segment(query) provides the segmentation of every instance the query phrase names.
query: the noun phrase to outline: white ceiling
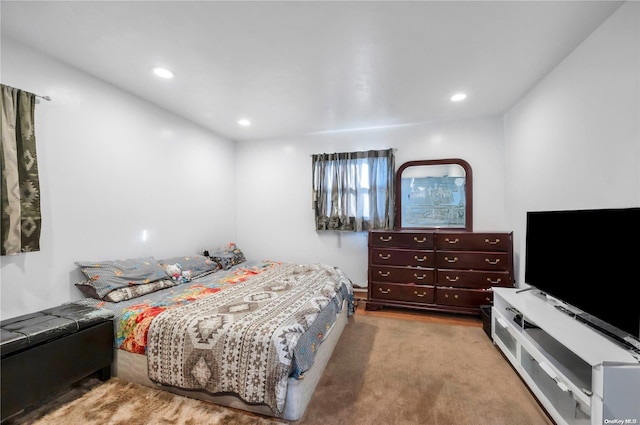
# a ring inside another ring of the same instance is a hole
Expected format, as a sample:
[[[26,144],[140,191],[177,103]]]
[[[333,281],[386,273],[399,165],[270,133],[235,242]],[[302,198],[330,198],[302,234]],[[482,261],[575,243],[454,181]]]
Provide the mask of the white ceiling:
[[[1,33],[121,88],[230,139],[240,141],[294,136],[303,134],[393,126],[491,115],[504,113],[572,51],[624,2],[610,1],[164,1],[0,1]],[[178,75],[174,80],[161,80],[151,74],[151,67],[165,65]],[[450,95],[465,90],[469,98],[457,104],[449,101]],[[240,127],[236,121],[244,116],[252,121],[252,127]]]

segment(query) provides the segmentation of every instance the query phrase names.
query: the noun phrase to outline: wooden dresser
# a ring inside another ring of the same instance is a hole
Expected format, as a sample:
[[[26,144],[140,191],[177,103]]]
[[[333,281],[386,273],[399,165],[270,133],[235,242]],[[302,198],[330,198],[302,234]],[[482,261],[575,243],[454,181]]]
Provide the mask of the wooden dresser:
[[[493,296],[492,287],[513,287],[515,283],[513,269],[513,232],[494,232],[488,233],[422,230],[378,230],[369,232],[368,291],[367,310],[387,306],[481,315],[480,305],[492,304]]]

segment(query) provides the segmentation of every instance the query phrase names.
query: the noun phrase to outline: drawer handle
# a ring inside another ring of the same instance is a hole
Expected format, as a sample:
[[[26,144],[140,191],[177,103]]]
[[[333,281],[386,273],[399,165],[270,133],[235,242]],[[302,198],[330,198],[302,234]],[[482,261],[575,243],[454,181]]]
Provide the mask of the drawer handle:
[[[490,264],[493,265],[495,265],[499,263],[500,261],[500,259],[491,260],[488,258],[486,258],[485,261]]]
[[[492,298],[487,297],[484,299],[489,302],[493,301],[490,299]]]
[[[448,239],[450,238],[445,238],[445,241],[451,244],[455,244],[459,242],[459,238],[456,238],[452,240]]]
[[[426,294],[426,292],[419,293],[416,291],[414,291],[414,294],[419,297],[424,297]]]
[[[379,291],[383,294],[387,294],[391,292],[390,289],[386,290],[384,290],[381,288],[379,288]]]
[[[456,295],[455,293],[453,297],[457,299],[458,297],[457,293]],[[447,298],[450,296],[447,294],[445,294],[445,298]]]
[[[561,381],[560,381],[555,373],[546,363],[542,362],[539,363],[540,368],[544,370],[547,374],[556,384],[563,392],[567,392],[569,391],[569,387]]]
[[[388,242],[392,240],[392,236],[384,237],[385,236],[380,236],[379,239],[384,242]]]
[[[498,317],[496,321],[500,324],[502,328],[507,329],[509,325],[503,318],[499,317]]]
[[[421,274],[423,275],[419,276],[418,275],[414,273],[414,277],[415,277],[420,280],[423,280],[426,276],[426,274]]]
[[[498,239],[495,239],[495,241],[490,241],[489,239],[485,239],[484,242],[487,243],[494,245],[499,243],[500,241],[499,237]]]
[[[544,362],[539,362],[538,364],[541,369],[552,379],[555,380],[557,377],[556,373]]]
[[[385,254],[379,254],[379,258],[384,259],[382,260],[387,260],[392,257],[391,256],[390,254],[383,255]]]
[[[390,274],[390,272],[386,272],[380,271],[378,272],[380,276],[384,277],[388,277]]]
[[[427,238],[425,237],[421,238],[423,239],[418,240],[418,238],[414,236],[413,239],[415,242],[419,243],[423,243],[427,241]]]
[[[569,387],[561,381],[558,379],[557,375],[551,368],[551,367],[544,362],[539,362],[538,364],[541,369],[550,377],[563,392],[565,392],[569,391]]]
[[[414,256],[414,259],[420,262],[423,262],[427,260],[427,256],[424,256],[420,258],[418,256]]]
[[[492,284],[497,284],[501,282],[501,278],[496,279],[495,281],[491,280],[491,278],[486,278],[487,281]]]
[[[448,263],[453,263],[458,261],[458,257],[454,257],[453,259],[448,259],[450,258],[445,256],[445,261],[450,262]]]
[[[454,279],[450,278],[447,274],[446,279],[447,280],[453,282],[455,282],[459,280],[459,276],[456,276]]]

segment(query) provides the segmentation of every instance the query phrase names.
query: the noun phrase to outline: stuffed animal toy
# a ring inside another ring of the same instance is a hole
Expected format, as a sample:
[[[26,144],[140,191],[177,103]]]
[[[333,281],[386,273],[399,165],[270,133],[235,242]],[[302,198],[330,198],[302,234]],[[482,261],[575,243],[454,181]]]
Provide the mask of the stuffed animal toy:
[[[185,270],[181,272],[181,274],[182,278],[186,280],[186,281],[190,281],[192,277],[192,272],[189,270]]]
[[[177,264],[169,264],[165,266],[165,270],[168,275],[172,278],[172,280],[176,281],[180,283],[184,283],[190,281],[192,275],[191,271],[182,271],[181,265],[176,263]]]
[[[164,267],[166,272],[173,280],[177,280],[180,277],[181,273],[181,269],[179,265],[177,264],[168,264]]]

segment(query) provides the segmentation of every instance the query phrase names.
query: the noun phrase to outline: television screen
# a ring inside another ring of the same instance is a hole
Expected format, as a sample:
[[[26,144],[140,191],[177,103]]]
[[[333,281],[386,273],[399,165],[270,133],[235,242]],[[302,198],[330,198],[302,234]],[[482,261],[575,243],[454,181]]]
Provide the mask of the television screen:
[[[578,317],[592,326],[600,321],[640,340],[640,300],[636,294],[639,287],[640,242],[636,235],[640,234],[640,208],[624,208],[620,209],[605,209],[558,211],[536,211],[527,213],[525,257],[525,282],[546,294],[587,313]]]

